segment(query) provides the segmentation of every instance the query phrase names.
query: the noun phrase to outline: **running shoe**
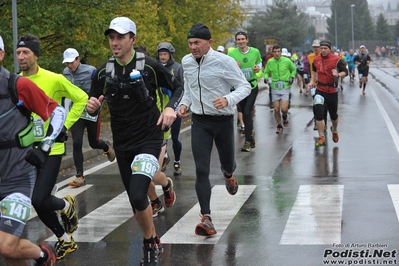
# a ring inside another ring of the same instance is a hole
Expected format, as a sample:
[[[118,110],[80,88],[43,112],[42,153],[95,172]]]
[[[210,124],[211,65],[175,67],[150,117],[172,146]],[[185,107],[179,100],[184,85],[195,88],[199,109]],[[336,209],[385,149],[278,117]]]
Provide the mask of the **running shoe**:
[[[164,250],[164,249],[162,245],[159,237],[157,236],[153,238],[155,239],[154,240],[156,244],[158,247],[158,257],[159,257],[163,254]]]
[[[197,224],[196,228],[195,229],[195,234],[201,236],[209,236],[214,235],[217,233],[212,222],[210,215],[206,214],[204,215],[200,214],[201,219],[201,223]]]
[[[70,181],[69,184],[70,186],[75,187],[79,187],[84,186],[86,185],[85,180],[85,178],[81,175],[76,175],[76,178],[75,179]]]
[[[164,249],[160,241],[160,239],[157,235],[155,238],[154,236],[155,245],[157,245],[158,250],[158,254],[157,254],[159,258],[163,253],[164,251]],[[140,266],[143,266],[144,264],[144,258],[143,258],[140,263]]]
[[[116,156],[115,157],[115,152],[111,145],[112,144],[108,141],[105,141],[105,143],[106,143],[108,147],[108,151],[103,153],[106,155],[107,155],[108,160],[111,162],[113,162],[114,161]]]
[[[366,95],[366,93],[364,89],[362,92],[362,95]]]
[[[250,143],[251,145],[250,146],[251,148],[255,148],[256,146],[255,135],[255,131],[253,130],[251,135],[251,139]]]
[[[158,251],[158,246],[155,242],[153,243],[146,243],[142,245],[142,246],[144,253],[144,258],[141,260],[140,265],[143,266],[159,266]]]
[[[43,252],[47,254],[47,259],[45,262],[38,264],[40,263],[36,263],[35,266],[51,266],[55,265],[57,259],[56,256],[55,251],[53,247],[47,244],[45,245],[41,245],[40,247]]]
[[[173,206],[176,200],[176,193],[174,191],[173,186],[173,182],[171,178],[167,177],[169,185],[169,189],[166,191],[164,191],[164,199],[165,207],[169,208],[169,207]]]
[[[241,151],[246,152],[250,152],[251,148],[251,143],[247,141],[246,141],[241,149]]]
[[[325,137],[323,136],[319,136],[318,140],[315,145],[317,147],[325,146]]]
[[[238,184],[237,180],[233,174],[230,178],[226,178],[225,176],[225,185],[227,190],[229,194],[234,195],[237,193],[239,184]]]
[[[283,120],[283,124],[285,128],[286,127],[290,124],[289,123],[288,119],[284,119],[286,120]]]
[[[163,172],[165,171],[167,166],[170,161],[170,158],[168,157],[164,157],[163,163],[162,164],[161,171]]]
[[[70,237],[72,239],[68,242],[63,239],[64,238],[59,238],[54,247],[56,252],[57,260],[64,258],[66,255],[75,251],[78,249],[78,245],[75,242],[71,234]]]
[[[333,141],[336,143],[339,141],[339,137],[338,132],[336,129],[334,132],[331,125],[330,129],[333,135],[332,136]]]
[[[63,222],[65,231],[66,233],[71,234],[77,230],[78,226],[78,218],[76,210],[76,201],[75,197],[71,195],[66,196],[62,198],[69,203],[69,208],[65,211],[60,210],[61,218]]]
[[[283,129],[282,125],[280,123],[277,127],[276,134],[278,134],[282,133]]]
[[[152,207],[153,217],[154,218],[158,216],[158,214],[162,213],[164,211],[164,207],[163,207],[162,203],[151,203]]]
[[[175,176],[177,175],[181,175],[182,171],[181,164],[180,162],[174,162],[174,168],[173,172],[174,170],[174,174]]]

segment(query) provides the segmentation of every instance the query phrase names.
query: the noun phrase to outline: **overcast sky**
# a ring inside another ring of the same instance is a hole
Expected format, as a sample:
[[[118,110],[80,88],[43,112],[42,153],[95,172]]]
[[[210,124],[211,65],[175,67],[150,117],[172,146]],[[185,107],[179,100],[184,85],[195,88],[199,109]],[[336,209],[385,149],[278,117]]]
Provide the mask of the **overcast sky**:
[[[396,8],[396,7],[399,2],[399,0],[368,0],[368,3],[371,4],[377,4],[382,3],[385,9],[387,6],[388,2],[390,2],[392,8]]]

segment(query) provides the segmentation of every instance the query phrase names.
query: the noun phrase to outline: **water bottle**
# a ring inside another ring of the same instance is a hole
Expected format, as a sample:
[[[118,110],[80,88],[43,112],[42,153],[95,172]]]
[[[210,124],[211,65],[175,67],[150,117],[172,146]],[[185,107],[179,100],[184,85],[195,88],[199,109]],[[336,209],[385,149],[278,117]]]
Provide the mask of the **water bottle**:
[[[140,71],[133,69],[131,73],[130,74],[131,84],[135,93],[135,94],[137,97],[138,101],[143,102],[147,101],[149,97],[148,91],[146,87]]]

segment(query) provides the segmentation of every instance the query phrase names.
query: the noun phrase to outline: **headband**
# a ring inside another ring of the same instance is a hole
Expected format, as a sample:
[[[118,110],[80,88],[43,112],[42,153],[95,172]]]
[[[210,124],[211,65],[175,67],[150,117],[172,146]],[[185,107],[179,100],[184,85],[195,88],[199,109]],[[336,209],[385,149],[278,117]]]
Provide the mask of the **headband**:
[[[248,37],[248,36],[246,32],[240,31],[235,34],[235,38],[239,35],[244,35],[247,39]]]
[[[327,46],[330,50],[331,48],[331,43],[330,42],[322,41],[320,42],[320,46]]]
[[[39,57],[40,53],[40,44],[37,42],[25,40],[19,40],[17,46],[17,48],[21,47],[25,47],[29,49],[38,57]]]

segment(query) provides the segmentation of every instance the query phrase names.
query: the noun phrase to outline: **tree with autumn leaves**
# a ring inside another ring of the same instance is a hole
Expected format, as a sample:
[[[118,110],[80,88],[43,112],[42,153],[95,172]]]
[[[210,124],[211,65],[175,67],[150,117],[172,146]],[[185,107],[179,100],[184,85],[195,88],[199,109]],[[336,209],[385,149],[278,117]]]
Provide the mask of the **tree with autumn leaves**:
[[[65,66],[61,63],[64,50],[69,47],[74,47],[79,51],[81,58],[88,63],[97,67],[112,55],[104,32],[113,18],[119,16],[127,16],[135,22],[137,27],[137,45],[145,45],[154,57],[158,42],[166,41],[171,42],[176,49],[175,57],[178,61],[186,54],[190,52],[187,43],[186,34],[192,25],[199,22],[205,24],[210,28],[215,47],[222,45],[234,34],[234,30],[241,27],[246,15],[240,4],[240,0],[204,0],[200,1],[184,0],[113,1],[109,0],[33,0],[27,1],[17,0],[18,36],[29,32],[39,37],[41,41],[41,54],[39,60],[39,65],[60,74]],[[12,16],[12,9],[11,0],[0,1],[0,34],[3,38],[7,55],[4,61],[4,66],[10,70],[14,69],[13,55]]]

